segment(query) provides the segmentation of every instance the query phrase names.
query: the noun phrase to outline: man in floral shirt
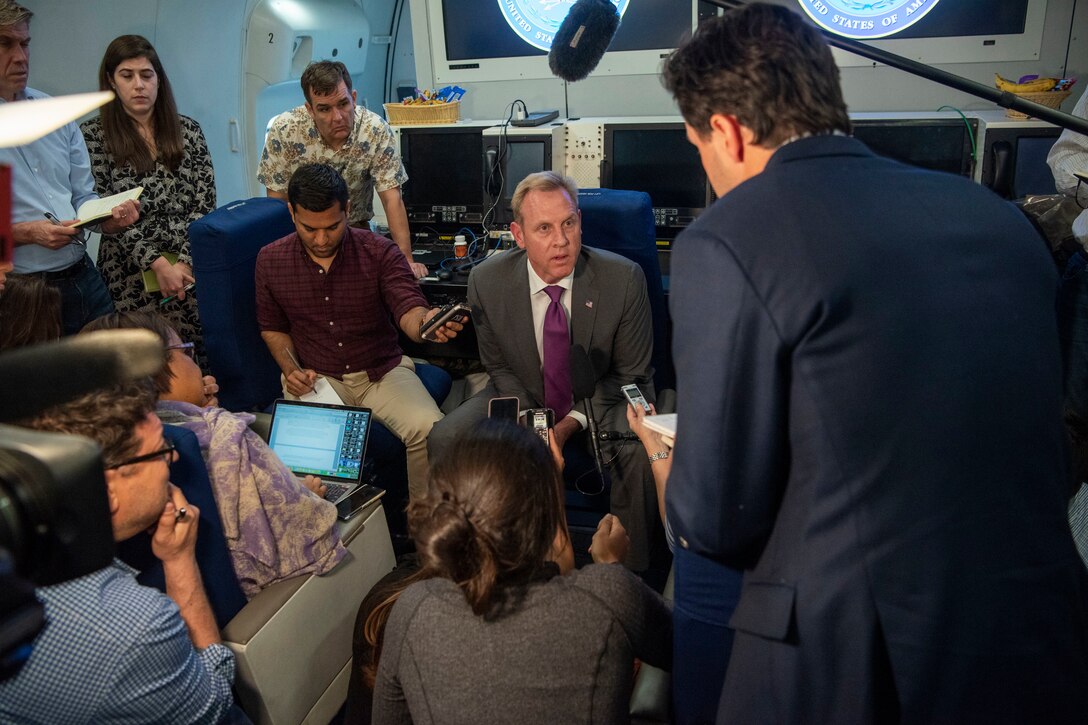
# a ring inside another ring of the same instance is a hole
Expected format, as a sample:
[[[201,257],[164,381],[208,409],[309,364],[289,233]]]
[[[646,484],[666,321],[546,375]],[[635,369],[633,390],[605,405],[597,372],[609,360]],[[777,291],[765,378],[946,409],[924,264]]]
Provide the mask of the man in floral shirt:
[[[272,121],[258,170],[258,181],[266,186],[268,196],[285,200],[288,181],[295,169],[305,164],[324,163],[336,169],[348,184],[350,199],[350,225],[366,227],[373,214],[373,193],[376,188],[385,211],[391,238],[405,255],[416,278],[427,275],[427,267],[413,261],[407,216],[399,188],[408,178],[396,149],[392,130],[380,116],[356,104],[357,94],[353,89],[350,75],[343,62],[319,61],[310,64],[302,74],[301,85],[306,98],[306,104],[280,114]]]

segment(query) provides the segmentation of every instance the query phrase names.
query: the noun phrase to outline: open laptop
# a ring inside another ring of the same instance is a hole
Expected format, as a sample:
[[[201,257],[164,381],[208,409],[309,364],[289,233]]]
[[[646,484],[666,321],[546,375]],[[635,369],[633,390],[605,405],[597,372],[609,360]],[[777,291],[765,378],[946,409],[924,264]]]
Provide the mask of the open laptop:
[[[276,401],[273,410],[268,445],[297,476],[317,475],[327,487],[325,498],[337,506],[339,518],[345,519],[385,493],[383,489],[362,484],[363,464],[372,416],[371,410],[366,408],[280,399]]]

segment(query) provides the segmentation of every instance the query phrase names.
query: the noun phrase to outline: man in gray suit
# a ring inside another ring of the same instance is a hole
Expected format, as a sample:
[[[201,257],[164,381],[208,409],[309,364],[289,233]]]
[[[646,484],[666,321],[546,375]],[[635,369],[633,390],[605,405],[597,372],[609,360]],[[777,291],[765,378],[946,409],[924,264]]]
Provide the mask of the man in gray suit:
[[[520,249],[499,254],[471,272],[467,291],[479,342],[480,358],[491,378],[490,384],[433,427],[428,441],[432,460],[465,427],[487,415],[489,400],[501,396],[518,397],[521,409],[551,407],[557,412],[553,434],[560,448],[589,444],[579,433],[588,427],[583,406],[572,406],[568,358],[570,345],[581,345],[589,354],[597,384],[591,407],[601,431],[626,431],[625,400],[620,386],[635,383],[652,402],[652,330],[645,278],[640,267],[625,258],[581,245],[581,221],[574,181],[554,172],[542,172],[526,177],[515,190],[512,202],[515,219],[510,228]],[[656,500],[649,465],[641,446],[626,441],[603,443],[602,456],[612,480],[610,509],[632,536],[626,565],[636,571],[648,568],[650,534],[657,525]],[[551,338],[558,352],[548,355]]]

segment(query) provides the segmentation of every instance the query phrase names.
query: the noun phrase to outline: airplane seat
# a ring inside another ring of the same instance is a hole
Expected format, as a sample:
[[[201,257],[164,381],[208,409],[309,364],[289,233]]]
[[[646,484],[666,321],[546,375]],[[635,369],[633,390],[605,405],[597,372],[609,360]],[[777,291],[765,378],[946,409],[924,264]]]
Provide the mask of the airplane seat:
[[[650,196],[644,192],[608,189],[581,189],[578,194],[578,202],[582,215],[582,239],[584,244],[624,256],[639,265],[645,274],[653,331],[653,349],[654,383],[657,393],[675,387],[675,375],[669,349],[670,327],[657,249],[654,219]]]
[[[219,399],[222,407],[234,411],[266,410],[281,394],[280,372],[261,336],[256,321],[255,282],[254,276],[257,253],[266,245],[295,231],[286,202],[266,197],[256,197],[226,204],[191,224],[189,230],[195,275],[199,280],[198,307],[210,369],[220,385]],[[433,397],[441,404],[452,383],[447,372],[429,365],[417,365],[417,372]]]
[[[271,198],[256,197],[226,204],[192,223],[189,228],[194,274],[198,281],[198,307],[210,369],[220,385],[219,400],[224,408],[234,411],[266,411],[275,399],[281,396],[280,370],[270,354],[257,326],[254,277],[257,253],[266,245],[295,231],[286,202]],[[408,490],[403,444],[378,422],[372,428],[367,457],[375,460],[379,486],[392,492]],[[440,407],[450,390],[452,380],[446,371],[436,366],[416,363],[416,373]],[[399,506],[390,500],[390,513]]]
[[[307,574],[276,583],[259,592],[222,630],[223,643],[234,652],[236,661],[235,700],[256,725],[311,722],[330,723],[346,700],[351,668],[353,631],[358,606],[370,589],[396,566],[392,545],[381,502],[376,502],[345,522],[338,521],[339,533],[349,553],[332,571],[322,575]]]
[[[657,398],[656,408],[659,413],[673,412],[675,376],[669,349],[669,322],[656,243],[655,226],[650,196],[646,192],[592,188],[579,190],[578,202],[582,215],[582,239],[584,244],[618,254],[638,264],[645,274],[653,331],[653,350],[651,359],[654,369],[654,385]],[[608,486],[599,491],[593,458],[582,446],[568,445],[563,452],[566,463],[564,470],[565,496],[569,525],[584,533],[593,532],[601,515],[608,512],[610,495]]]
[[[177,460],[170,464],[170,480],[181,489],[187,499],[200,509],[197,534],[196,557],[207,595],[220,629],[246,606],[247,601],[234,571],[208,474],[197,438],[192,432],[177,426],[163,425],[163,437],[174,445],[178,453]],[[151,536],[144,531],[117,545],[117,557],[139,571],[138,582],[165,592],[165,581],[162,563],[151,551]]]

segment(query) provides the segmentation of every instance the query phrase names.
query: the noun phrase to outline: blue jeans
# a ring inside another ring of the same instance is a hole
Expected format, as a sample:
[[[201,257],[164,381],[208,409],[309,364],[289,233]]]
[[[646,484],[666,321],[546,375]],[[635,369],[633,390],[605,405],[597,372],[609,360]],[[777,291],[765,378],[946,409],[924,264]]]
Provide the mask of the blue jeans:
[[[59,290],[61,297],[61,311],[62,333],[66,335],[76,334],[86,323],[115,311],[114,303],[99,272],[86,254],[83,259],[67,269],[56,272],[41,273],[42,278],[52,286]]]
[[[1058,302],[1058,324],[1063,362],[1063,374],[1065,405],[1088,420],[1088,270],[1088,260],[1082,250],[1070,257],[1062,278]]]
[[[720,696],[735,634],[728,624],[739,599],[742,576],[740,572],[677,546],[674,552],[674,640],[672,682],[674,722],[680,725],[715,722]]]

